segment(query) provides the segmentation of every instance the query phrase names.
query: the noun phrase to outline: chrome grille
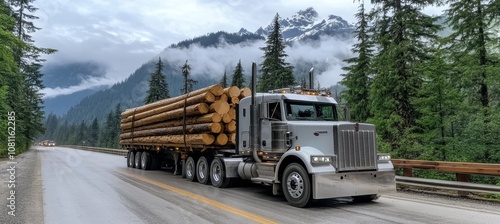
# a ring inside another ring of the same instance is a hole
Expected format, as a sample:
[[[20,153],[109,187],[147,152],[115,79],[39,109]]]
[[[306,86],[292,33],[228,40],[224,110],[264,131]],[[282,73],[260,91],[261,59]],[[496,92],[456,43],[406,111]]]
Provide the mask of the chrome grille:
[[[355,124],[341,124],[334,127],[335,149],[334,148],[338,161],[338,170],[341,171],[377,170],[377,161],[375,133],[375,128],[373,125],[365,124],[359,124],[359,128],[356,132],[355,128]]]

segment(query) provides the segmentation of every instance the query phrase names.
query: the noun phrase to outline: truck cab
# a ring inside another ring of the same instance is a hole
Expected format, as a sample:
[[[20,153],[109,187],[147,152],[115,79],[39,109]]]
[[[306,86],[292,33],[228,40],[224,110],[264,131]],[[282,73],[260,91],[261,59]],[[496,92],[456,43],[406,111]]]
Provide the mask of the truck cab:
[[[351,196],[358,201],[367,201],[375,199],[381,194],[395,191],[395,178],[394,169],[387,154],[378,154],[376,146],[376,131],[374,125],[368,124],[339,121],[337,111],[337,101],[324,91],[306,90],[299,87],[275,90],[268,93],[255,94],[257,121],[252,125],[250,112],[252,104],[250,97],[241,100],[238,109],[238,134],[239,138],[236,145],[238,156],[250,158],[239,164],[238,172],[242,178],[272,184],[275,195],[282,192],[291,204],[298,207],[302,207],[308,204],[311,199],[319,199]],[[251,128],[255,124],[257,133],[251,135]],[[251,144],[252,140],[257,143],[253,150]]]

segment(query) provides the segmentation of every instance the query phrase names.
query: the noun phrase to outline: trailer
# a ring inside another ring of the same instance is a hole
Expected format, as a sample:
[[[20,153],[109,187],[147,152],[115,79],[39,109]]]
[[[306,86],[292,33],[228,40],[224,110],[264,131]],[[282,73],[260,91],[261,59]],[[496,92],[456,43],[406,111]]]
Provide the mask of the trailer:
[[[127,159],[127,166],[146,170],[164,167],[172,168],[175,175],[181,175],[188,180],[221,188],[229,187],[234,180],[240,179],[272,185],[273,195],[283,194],[290,205],[298,207],[306,207],[313,199],[322,199],[344,197],[351,197],[356,201],[371,201],[383,194],[394,192],[396,188],[394,168],[390,160],[390,155],[377,153],[375,126],[371,124],[339,121],[337,102],[326,90],[314,90],[313,85],[313,70],[310,71],[310,88],[293,87],[274,90],[267,93],[259,93],[243,94],[241,89],[237,101],[227,88],[213,86],[171,99],[156,102],[151,105],[128,109],[122,115],[122,137],[120,143],[122,148],[128,150]],[[252,89],[256,89],[256,63],[252,67]],[[215,91],[214,98],[209,95],[210,104],[199,106],[208,100],[204,95],[208,91]],[[223,120],[224,116],[233,110],[234,118]],[[223,101],[228,102],[229,111]],[[221,92],[225,93],[217,96]]]

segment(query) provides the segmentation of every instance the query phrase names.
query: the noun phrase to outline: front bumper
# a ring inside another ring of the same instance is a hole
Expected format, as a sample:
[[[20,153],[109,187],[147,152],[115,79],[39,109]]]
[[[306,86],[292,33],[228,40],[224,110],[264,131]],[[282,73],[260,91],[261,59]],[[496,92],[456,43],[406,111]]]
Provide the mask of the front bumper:
[[[359,172],[337,173],[328,173],[312,174],[313,199],[319,199],[366,195],[391,193],[396,191],[395,172],[391,170],[392,171],[369,171]]]

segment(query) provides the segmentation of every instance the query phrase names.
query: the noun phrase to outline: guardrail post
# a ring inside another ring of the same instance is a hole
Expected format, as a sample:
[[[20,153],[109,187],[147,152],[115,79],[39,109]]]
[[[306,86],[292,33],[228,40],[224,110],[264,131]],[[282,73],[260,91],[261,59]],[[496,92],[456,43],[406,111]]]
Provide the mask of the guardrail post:
[[[460,182],[469,182],[469,174],[457,173],[456,174],[456,180]],[[471,193],[467,191],[459,191],[457,192],[459,196],[467,196]]]
[[[411,177],[413,176],[412,173],[412,168],[403,168],[403,175],[407,177]]]

